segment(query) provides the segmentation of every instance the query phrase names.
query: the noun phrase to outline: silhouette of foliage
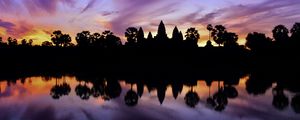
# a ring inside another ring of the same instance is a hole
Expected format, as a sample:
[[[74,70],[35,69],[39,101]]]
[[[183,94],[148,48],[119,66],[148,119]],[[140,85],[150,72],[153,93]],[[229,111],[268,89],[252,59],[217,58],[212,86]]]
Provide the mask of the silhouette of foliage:
[[[272,104],[273,104],[274,107],[280,110],[284,110],[289,105],[289,101],[286,95],[284,95],[283,89],[278,87],[276,88],[274,88],[273,91],[273,95],[274,95]]]
[[[278,47],[282,47],[280,46],[285,47],[286,47],[289,40],[289,35],[288,37],[289,31],[284,25],[279,25],[277,26],[272,30],[273,36],[274,40],[275,38],[275,42],[277,46]]]
[[[223,111],[227,105],[228,104],[228,100],[226,94],[227,93],[225,93],[223,88],[219,88],[219,89],[213,96],[213,100],[214,100],[216,104],[215,109],[217,111]]]
[[[11,46],[17,46],[18,45],[17,40],[18,39],[14,39],[10,37],[8,37],[7,42],[8,40],[8,45]]]
[[[209,32],[209,42],[211,39],[211,33],[214,29],[212,25],[210,24],[207,25],[207,29]]]
[[[55,47],[68,47],[71,41],[71,37],[67,34],[63,34],[61,31],[57,30],[58,31],[54,31],[51,36],[52,38],[51,37],[52,42],[57,46]]]
[[[247,42],[246,41],[246,46],[252,50],[255,51],[266,49],[271,47],[272,43],[272,42],[271,38],[266,37],[266,35],[262,33],[252,32],[254,33],[249,33],[246,38]]]
[[[290,31],[291,35],[292,45],[293,47],[297,47],[298,44],[299,46],[300,34],[300,23],[295,23],[291,29]]]
[[[27,44],[27,40],[25,39],[24,38],[21,42],[22,47],[23,46],[26,46]]]
[[[225,27],[221,25],[216,25],[214,29],[212,29],[212,31],[211,35],[216,43],[220,46],[225,42],[225,35],[227,32]]]
[[[91,90],[86,84],[86,82],[84,85],[80,84],[76,86],[75,91],[77,95],[78,96],[83,100],[88,100],[90,98],[91,94]]]
[[[137,38],[138,30],[137,29],[133,27],[130,27],[126,29],[125,36],[127,39],[127,43],[125,45],[129,47],[136,47],[137,45]]]
[[[189,91],[184,98],[187,105],[193,108],[198,104],[200,99],[197,93],[192,91]]]
[[[92,37],[93,39],[93,37],[90,33],[89,31],[82,31],[81,33],[77,33],[76,39],[77,43],[78,46],[81,47],[88,47],[92,45],[93,41]]]
[[[224,47],[230,48],[234,48],[238,47],[238,42],[237,44],[238,39],[238,35],[235,33],[230,32],[226,32],[224,36]]]
[[[44,41],[42,44],[42,46],[47,47],[52,47],[53,46],[52,42],[48,41]]]
[[[190,47],[193,48],[198,47],[197,43],[198,43],[199,38],[200,40],[200,34],[197,32],[199,31],[194,28],[189,28],[187,31],[185,36],[186,38],[185,43],[186,41],[186,47]]]
[[[298,94],[296,95],[292,98],[291,105],[293,109],[296,113],[300,113],[300,95]]]
[[[95,33],[92,35],[93,43],[94,41],[93,46],[100,48],[104,48],[106,45],[105,46],[105,41],[103,37],[100,33]]]
[[[137,105],[138,101],[138,96],[136,92],[132,90],[129,90],[126,94],[124,100],[125,100],[125,104],[128,106],[133,106]]]
[[[105,44],[104,45],[105,48],[116,48],[121,46],[122,44],[121,39],[119,37],[115,36],[113,32],[109,31],[104,31],[102,34],[102,39],[103,39]]]

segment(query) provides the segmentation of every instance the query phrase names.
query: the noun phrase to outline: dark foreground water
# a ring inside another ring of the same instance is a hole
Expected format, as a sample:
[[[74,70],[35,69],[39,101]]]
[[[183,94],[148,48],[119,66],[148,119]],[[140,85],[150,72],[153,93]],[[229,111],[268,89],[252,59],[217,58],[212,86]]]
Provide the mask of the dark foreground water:
[[[300,120],[299,108],[299,101],[292,101],[298,94],[283,90],[276,90],[276,83],[272,83],[270,87],[266,90],[264,94],[259,94],[259,92],[251,92],[251,88],[247,88],[246,84],[249,77],[240,78],[238,85],[224,86],[223,82],[213,81],[210,88],[204,80],[200,80],[193,84],[186,84],[181,88],[180,84],[160,85],[152,85],[138,84],[122,80],[114,82],[106,80],[99,82],[94,82],[82,81],[74,77],[66,76],[58,78],[33,77],[11,81],[12,80],[5,80],[0,82],[0,120],[76,120],[127,119],[136,119],[140,120],[149,119],[159,119],[174,120],[178,119],[191,120],[197,119],[202,120],[218,120],[216,119],[226,120]],[[164,84],[158,82],[155,84]]]

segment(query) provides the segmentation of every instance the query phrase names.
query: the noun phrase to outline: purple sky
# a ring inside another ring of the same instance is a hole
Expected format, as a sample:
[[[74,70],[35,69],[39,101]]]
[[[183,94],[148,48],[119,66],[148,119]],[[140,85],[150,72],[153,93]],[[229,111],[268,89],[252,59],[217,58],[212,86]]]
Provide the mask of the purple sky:
[[[300,0],[222,0],[0,0],[0,36],[6,38],[10,36],[20,39],[24,38],[29,39],[34,39],[34,43],[38,44],[46,40],[50,40],[49,34],[54,30],[58,29],[70,34],[74,39],[75,34],[84,30],[88,30],[94,32],[101,32],[107,29],[111,30],[123,39],[126,28],[131,26],[136,27],[143,27],[146,32],[152,31],[155,35],[160,20],[164,20],[170,38],[173,27],[177,25],[181,31],[185,32],[188,27],[195,27],[199,30],[201,35],[200,44],[204,43],[207,39],[208,33],[205,28],[207,24],[222,24],[226,26],[228,30],[239,34],[240,38],[242,44],[247,33],[255,31],[266,33],[271,37],[270,33],[274,26],[278,24],[283,24],[289,27],[300,20]]]

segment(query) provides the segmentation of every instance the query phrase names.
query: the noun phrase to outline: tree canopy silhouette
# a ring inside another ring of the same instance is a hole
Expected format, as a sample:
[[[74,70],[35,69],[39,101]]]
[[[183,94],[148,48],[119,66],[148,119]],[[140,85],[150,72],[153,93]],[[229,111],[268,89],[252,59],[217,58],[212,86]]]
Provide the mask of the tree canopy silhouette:
[[[185,39],[186,45],[186,47],[190,47],[193,48],[198,47],[197,43],[198,43],[199,38],[200,40],[200,34],[197,32],[199,31],[194,28],[189,28],[186,32],[186,36],[185,34],[186,40]]]
[[[277,26],[272,30],[273,36],[273,37],[275,40],[276,45],[278,46],[282,46],[286,47],[287,44],[289,40],[289,35],[288,37],[289,31],[284,25],[279,25]]]
[[[254,32],[253,33],[249,33],[246,38],[246,46],[252,50],[255,51],[262,50],[268,48],[270,48],[272,44],[272,42],[271,38],[266,37],[266,35],[262,33]]]
[[[54,31],[51,36],[52,37],[51,39],[54,44],[58,47],[68,47],[71,41],[71,39],[70,35],[66,34],[64,34],[59,30],[55,31]]]
[[[129,47],[135,47],[137,43],[137,38],[138,30],[137,29],[133,27],[130,27],[126,29],[125,36],[127,39],[127,43],[125,45]]]
[[[291,29],[291,31],[290,29],[292,43],[293,47],[298,47],[296,46],[300,44],[300,43],[299,39],[300,41],[300,23],[295,23]]]
[[[76,38],[77,44],[79,47],[87,47],[92,45],[93,41],[92,37],[93,39],[93,37],[90,33],[89,31],[82,31],[82,32],[77,34]]]

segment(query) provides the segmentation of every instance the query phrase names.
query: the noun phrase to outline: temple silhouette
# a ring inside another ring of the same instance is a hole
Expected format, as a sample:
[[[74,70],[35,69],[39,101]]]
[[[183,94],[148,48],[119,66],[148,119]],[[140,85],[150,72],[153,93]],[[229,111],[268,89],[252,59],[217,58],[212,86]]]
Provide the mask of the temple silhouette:
[[[90,97],[101,98],[105,100],[111,100],[120,97],[122,89],[118,80],[125,80],[126,83],[131,85],[131,88],[124,97],[124,104],[133,107],[138,105],[139,98],[144,95],[144,85],[150,91],[156,90],[159,104],[163,104],[165,99],[167,86],[171,84],[174,100],[182,91],[183,85],[187,85],[191,88],[184,98],[186,104],[190,107],[195,107],[202,98],[195,92],[193,86],[197,85],[197,80],[205,80],[208,90],[214,80],[219,82],[218,91],[209,95],[206,102],[211,108],[217,111],[223,111],[229,103],[228,99],[233,99],[238,97],[238,91],[233,87],[239,83],[240,78],[249,75],[249,78],[246,83],[246,90],[249,94],[256,95],[264,94],[268,88],[273,88],[273,94],[274,97],[272,103],[275,108],[282,110],[291,105],[295,112],[299,114],[299,95],[300,92],[299,87],[299,55],[298,48],[300,36],[300,23],[295,23],[293,27],[289,30],[283,25],[276,26],[273,30],[273,38],[269,38],[265,34],[256,32],[249,33],[246,39],[247,41],[245,45],[237,45],[238,35],[229,31],[222,25],[208,25],[207,28],[210,36],[205,47],[200,47],[197,45],[200,35],[195,28],[190,28],[184,33],[175,26],[172,34],[172,38],[168,38],[163,20],[158,27],[157,35],[153,36],[150,31],[145,39],[143,28],[129,27],[124,34],[128,41],[123,45],[120,38],[110,31],[104,31],[102,34],[85,31],[77,34],[76,39],[77,45],[73,44],[70,35],[65,34],[58,30],[53,32],[51,41],[44,41],[41,46],[32,44],[32,40],[22,40],[21,44],[18,44],[17,40],[9,37],[6,43],[0,37],[0,81],[4,80],[13,85],[19,79],[23,79],[27,77],[36,76],[52,77],[57,78],[66,75],[71,75],[75,76],[79,82],[78,86],[72,90],[66,81],[55,84],[50,91],[50,95],[54,100],[68,95],[72,91],[75,91],[77,96],[84,100],[90,99]],[[294,97],[290,99],[285,96],[284,89],[295,93]],[[271,87],[274,82],[278,85],[274,88]],[[133,85],[137,85],[137,91],[134,91]],[[87,83],[92,83],[92,87],[87,86]],[[218,45],[213,47],[213,42]],[[223,84],[219,84],[222,80]]]

